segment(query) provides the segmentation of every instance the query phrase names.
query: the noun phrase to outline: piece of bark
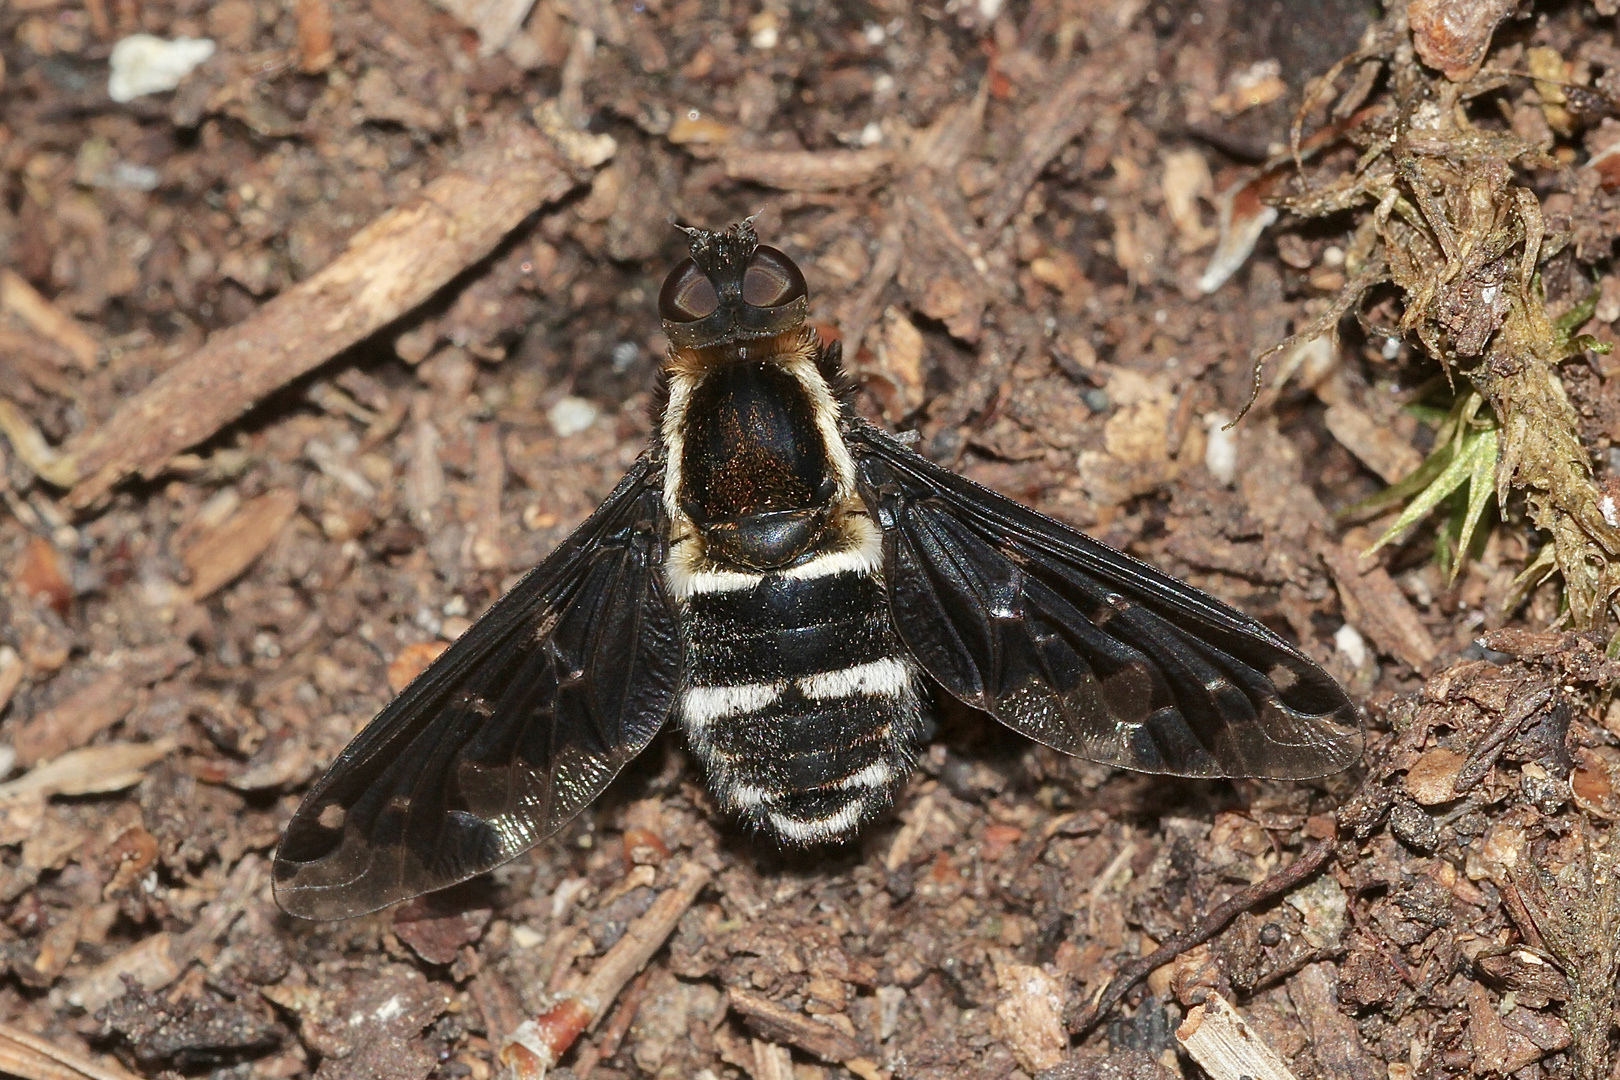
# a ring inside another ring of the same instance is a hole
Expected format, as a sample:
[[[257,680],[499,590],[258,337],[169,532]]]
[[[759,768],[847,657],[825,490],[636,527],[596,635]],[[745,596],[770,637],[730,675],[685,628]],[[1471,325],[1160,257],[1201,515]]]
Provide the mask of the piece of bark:
[[[108,671],[57,705],[41,712],[17,727],[12,737],[17,764],[27,768],[40,761],[57,757],[71,749],[83,746],[96,734],[121,720],[137,704],[139,690],[126,682],[121,671]]]
[[[32,330],[66,350],[80,368],[87,371],[95,368],[100,347],[97,341],[67,315],[34,289],[26,280],[12,270],[0,268],[0,308],[15,315]]]
[[[38,1036],[0,1023],[0,1072],[30,1080],[140,1080],[135,1075],[124,1070],[114,1062],[102,1063],[61,1048]]]
[[[1348,402],[1337,402],[1329,405],[1324,414],[1324,423],[1333,437],[1363,464],[1374,472],[1387,484],[1393,484],[1415,471],[1422,464],[1423,456],[1388,426],[1380,424],[1362,409]]]
[[[1345,1080],[1382,1080],[1388,1068],[1372,1056],[1362,1042],[1355,1023],[1341,1011],[1338,995],[1338,978],[1334,963],[1316,962],[1305,966],[1288,985],[1289,997],[1311,1036],[1312,1049],[1323,1075]]]
[[[1295,1080],[1294,1076],[1274,1050],[1249,1027],[1231,1004],[1217,994],[1211,993],[1204,1002],[1190,1010],[1186,1019],[1175,1032],[1176,1037],[1192,1058],[1215,1080],[1239,1080],[1246,1077],[1255,1080]]]
[[[1335,580],[1348,622],[1369,637],[1379,649],[1424,674],[1431,670],[1438,655],[1438,647],[1415,609],[1389,574],[1375,562],[1364,562],[1360,554],[1369,544],[1357,540],[1363,535],[1360,530],[1353,530],[1343,543],[1324,541],[1317,547]]]
[[[294,7],[299,70],[306,74],[320,74],[336,59],[333,43],[333,15],[329,0],[296,0]]]
[[[67,993],[67,1000],[91,1013],[124,993],[124,976],[133,977],[144,989],[155,990],[171,984],[204,949],[223,936],[260,889],[264,881],[263,862],[256,854],[249,853],[234,867],[218,895],[205,906],[192,927],[182,933],[158,932],[112,957],[76,980]]]
[[[758,1035],[772,1042],[791,1044],[828,1063],[839,1063],[858,1057],[859,1048],[854,1039],[843,1031],[798,1011],[789,1009],[757,994],[733,987],[729,992],[730,1005]]]
[[[790,1050],[785,1047],[760,1039],[756,1038],[750,1041],[753,1057],[752,1080],[794,1080],[794,1072]]]
[[[249,501],[219,525],[203,533],[183,552],[182,559],[191,574],[190,596],[195,602],[204,599],[248,569],[272,543],[296,512],[299,502],[297,494],[289,489],[276,489]]]
[[[80,795],[105,793],[129,787],[141,780],[146,767],[166,756],[178,746],[177,740],[170,738],[147,743],[114,743],[75,750],[36,767],[19,778],[0,785],[0,800],[37,795]]]
[[[809,151],[772,151],[736,149],[727,152],[723,159],[727,177],[783,190],[798,191],[826,191],[855,187],[877,178],[895,160],[892,152],[881,149]]]
[[[65,699],[18,725],[12,737],[17,764],[26,768],[87,745],[94,736],[126,717],[140,699],[141,689],[168,677],[194,657],[192,651],[182,645],[173,644],[132,651],[117,658],[113,666]]]
[[[988,238],[999,232],[1023,204],[1025,196],[1050,162],[1072,141],[1097,122],[1107,104],[1120,111],[1129,106],[1135,90],[1154,66],[1151,61],[1154,45],[1151,34],[1132,33],[1108,50],[1075,62],[1073,69],[1049,94],[1037,95],[1016,124],[1025,134],[1017,154],[986,203],[982,228]]]
[[[241,323],[213,335],[200,349],[156,378],[103,424],[89,426],[68,448],[77,482],[66,501],[79,510],[98,502],[118,481],[133,474],[156,476],[177,453],[215,434],[266,396],[423,303],[469,265],[484,257],[534,210],[565,195],[576,183],[574,172],[539,132],[512,124],[467,153],[409,202],[382,216],[355,235],[342,255],[310,278],[271,301]]]

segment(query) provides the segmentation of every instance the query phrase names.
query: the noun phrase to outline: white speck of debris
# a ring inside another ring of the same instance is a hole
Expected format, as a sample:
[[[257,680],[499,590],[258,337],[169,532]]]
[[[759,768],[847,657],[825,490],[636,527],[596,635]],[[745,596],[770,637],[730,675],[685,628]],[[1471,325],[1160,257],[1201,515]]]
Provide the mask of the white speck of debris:
[[[999,14],[1003,5],[1003,0],[978,0],[977,6],[979,16],[986,23],[993,21]]]
[[[1366,663],[1369,655],[1367,645],[1362,635],[1353,625],[1346,623],[1334,633],[1334,642],[1336,650],[1345,656],[1355,667],[1360,668]]]
[[[443,614],[450,617],[465,616],[470,609],[465,596],[458,594],[449,598],[441,608]]]
[[[538,947],[545,939],[544,935],[524,923],[512,926],[511,935],[511,942],[520,949],[532,949]]]
[[[587,430],[596,420],[600,412],[596,405],[585,399],[568,395],[556,402],[548,412],[548,417],[555,432],[559,438],[567,438]]]
[[[878,46],[884,43],[887,34],[881,25],[874,23],[868,23],[863,30],[863,38],[869,46]]]
[[[779,32],[777,26],[773,23],[766,23],[752,34],[751,43],[755,48],[768,51],[775,48],[779,40]]]
[[[1620,527],[1620,515],[1617,511],[1616,501],[1612,495],[1605,495],[1600,501],[1599,506],[1603,519],[1612,527]]]
[[[551,911],[553,922],[560,921],[567,913],[575,901],[588,886],[588,880],[584,878],[568,878],[558,885],[552,896]]]
[[[1344,265],[1346,256],[1344,250],[1336,245],[1329,245],[1321,252],[1321,261],[1324,266],[1336,268]]]
[[[1219,413],[1213,412],[1204,415],[1203,422],[1208,432],[1204,461],[1206,469],[1222,486],[1231,486],[1235,480],[1237,461],[1237,440],[1235,431],[1227,428],[1228,418]]]
[[[860,132],[859,141],[862,146],[873,146],[882,141],[883,135],[881,126],[875,121],[869,121]]]
[[[404,1006],[400,996],[395,995],[378,1007],[373,1014],[373,1019],[380,1022],[385,1022],[396,1018],[402,1015],[404,1011]]]
[[[135,34],[121,40],[113,47],[109,59],[111,71],[108,83],[108,95],[114,102],[125,103],[141,96],[174,90],[187,75],[215,53],[215,43],[210,39],[177,38],[169,41],[147,34]]]
[[[1392,361],[1398,357],[1400,352],[1402,341],[1398,338],[1393,337],[1385,339],[1381,352],[1383,359]]]

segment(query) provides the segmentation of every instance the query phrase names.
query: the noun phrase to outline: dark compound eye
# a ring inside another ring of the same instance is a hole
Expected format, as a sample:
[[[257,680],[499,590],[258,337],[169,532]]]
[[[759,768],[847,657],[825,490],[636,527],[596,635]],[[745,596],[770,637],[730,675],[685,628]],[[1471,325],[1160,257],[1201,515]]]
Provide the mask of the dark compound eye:
[[[662,319],[675,323],[688,323],[697,321],[713,313],[719,307],[719,298],[713,285],[692,259],[688,258],[678,265],[667,277],[660,294],[659,311]]]
[[[806,284],[802,274],[794,262],[782,252],[772,247],[760,246],[756,250],[744,275],[742,293],[744,302],[752,307],[773,308],[787,304],[806,295]]]

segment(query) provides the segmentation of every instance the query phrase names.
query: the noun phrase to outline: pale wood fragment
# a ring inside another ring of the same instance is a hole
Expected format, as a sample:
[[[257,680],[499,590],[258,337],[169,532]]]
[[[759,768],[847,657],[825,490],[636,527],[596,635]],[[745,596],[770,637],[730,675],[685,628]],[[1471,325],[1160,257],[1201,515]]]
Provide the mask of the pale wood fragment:
[[[115,1063],[101,1063],[57,1046],[43,1038],[8,1025],[0,1024],[0,1072],[30,1080],[140,1080],[137,1076],[124,1070]]]
[[[191,574],[190,596],[194,600],[202,600],[233,580],[256,561],[277,537],[296,512],[299,502],[297,494],[289,489],[275,489],[247,502],[219,525],[202,533],[183,553],[182,558]]]
[[[14,315],[36,333],[62,347],[82,370],[94,370],[100,348],[96,339],[37,291],[20,275],[9,269],[0,269],[0,308]]]
[[[539,131],[511,124],[471,150],[409,202],[385,214],[354,236],[343,254],[319,272],[268,303],[243,322],[214,334],[200,349],[153,380],[104,423],[87,429],[67,447],[76,484],[67,500],[75,509],[91,506],[127,475],[156,476],[176,454],[216,433],[269,394],[418,306],[472,263],[486,255],[533,211],[569,192],[576,176]]]
[[[1295,1080],[1294,1076],[1279,1056],[1243,1020],[1233,1006],[1217,994],[1211,993],[1203,1003],[1192,1008],[1176,1032],[1176,1038],[1199,1065],[1215,1080]]]
[[[879,148],[861,150],[775,151],[740,149],[729,150],[722,158],[728,177],[791,191],[819,191],[845,189],[872,181],[882,174],[896,159],[892,152]]]

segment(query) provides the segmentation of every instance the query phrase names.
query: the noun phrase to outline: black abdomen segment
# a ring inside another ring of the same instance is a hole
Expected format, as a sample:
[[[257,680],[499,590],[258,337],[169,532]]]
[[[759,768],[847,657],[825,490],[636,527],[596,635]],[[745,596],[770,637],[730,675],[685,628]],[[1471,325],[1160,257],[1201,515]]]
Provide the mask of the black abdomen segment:
[[[870,568],[829,570],[849,563],[848,553],[822,555],[790,571],[760,575],[752,585],[691,593],[683,606],[687,683],[675,712],[724,806],[755,827],[792,846],[845,840],[890,804],[913,767],[922,736],[915,672],[893,629],[881,585]]]

